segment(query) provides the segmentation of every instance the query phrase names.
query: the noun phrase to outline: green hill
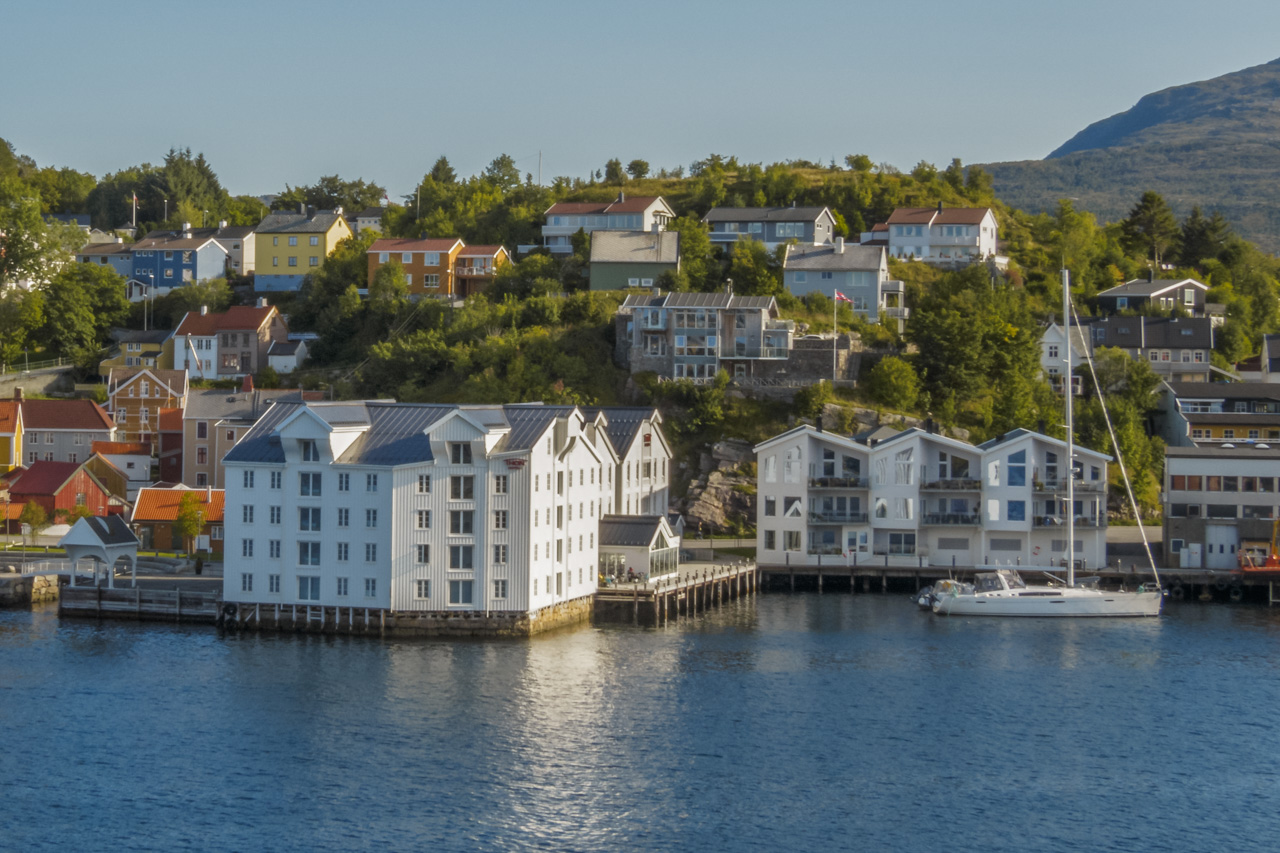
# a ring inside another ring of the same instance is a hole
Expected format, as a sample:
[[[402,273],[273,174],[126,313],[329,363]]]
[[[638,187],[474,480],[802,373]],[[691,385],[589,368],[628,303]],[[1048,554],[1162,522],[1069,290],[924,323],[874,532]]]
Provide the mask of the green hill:
[[[1107,222],[1123,218],[1144,190],[1159,191],[1179,215],[1185,215],[1193,205],[1221,212],[1240,234],[1270,252],[1280,251],[1280,207],[1274,203],[1280,192],[1280,59],[1205,81],[1173,87],[1143,97],[1133,108],[1090,125],[1042,160],[982,164],[993,177],[995,192],[1009,205],[1033,212],[1052,209],[1060,198],[1072,198]]]

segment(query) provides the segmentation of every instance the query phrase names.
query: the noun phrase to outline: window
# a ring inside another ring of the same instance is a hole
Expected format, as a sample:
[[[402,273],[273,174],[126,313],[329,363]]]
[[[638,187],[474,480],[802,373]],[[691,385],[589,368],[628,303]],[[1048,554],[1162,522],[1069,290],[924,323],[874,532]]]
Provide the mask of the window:
[[[336,579],[336,591],[338,596],[345,597],[349,595],[349,579],[345,577],[340,577]]]
[[[450,499],[455,500],[474,500],[474,477],[469,475],[455,475],[450,478]]]
[[[318,601],[320,598],[320,578],[317,576],[298,576],[298,599],[305,601]]]
[[[1025,502],[1020,500],[1012,500],[1007,502],[1007,514],[1006,516],[1008,521],[1026,521],[1026,511]]]
[[[246,524],[252,524],[254,520],[254,515],[255,507],[252,505],[242,505],[242,522]]]
[[[377,492],[378,488],[378,474],[366,474],[366,492]]]
[[[281,522],[282,511],[280,506],[271,506],[269,509],[269,519],[271,524],[276,525],[280,524]]]
[[[315,531],[320,531],[321,527],[320,515],[321,511],[319,507],[299,507],[299,530],[308,532]]]
[[[298,564],[301,566],[320,566],[320,543],[313,541],[300,541],[298,544]]]
[[[423,283],[424,287],[439,287],[439,274],[425,274],[423,277]]]
[[[450,443],[450,460],[452,464],[472,464],[472,449],[470,443]]]
[[[415,581],[415,597],[419,599],[426,599],[430,598],[430,579],[420,579]]]
[[[450,545],[449,569],[473,569],[473,546],[469,545]]]
[[[173,268],[169,268],[164,270],[164,278],[168,279],[173,278]]]
[[[377,547],[376,543],[365,543],[365,562],[376,562]]]
[[[287,265],[290,267],[297,267],[297,256],[290,256],[287,260]]]
[[[789,551],[797,551],[801,550],[801,535],[800,531],[784,531],[784,550]]]
[[[290,236],[287,241],[289,246],[296,246],[298,245],[296,236]]]
[[[349,543],[343,542],[339,542],[337,545],[337,560],[341,562],[349,561]]]
[[[249,573],[241,573],[241,588],[242,592],[252,592],[253,588],[253,575]]]
[[[496,564],[506,564],[508,561],[508,546],[504,544],[493,546],[493,562]]]
[[[243,488],[250,489],[254,487],[254,471],[250,470],[242,471],[243,476],[242,481]]]
[[[468,605],[472,604],[473,591],[473,581],[469,580],[449,580],[449,605]]]
[[[504,579],[497,579],[493,581],[493,597],[496,599],[507,599],[508,581]]]
[[[431,510],[418,510],[416,514],[417,520],[417,529],[429,529],[431,525]]]
[[[350,475],[346,473],[340,473],[338,476],[338,492],[346,492],[350,491]]]
[[[215,525],[210,527],[210,538],[215,541],[221,541],[223,538],[223,527],[220,525]]]
[[[278,559],[281,554],[281,545],[280,540],[276,540],[269,540],[269,557],[273,559]]]
[[[1008,463],[1006,471],[1006,485],[1011,486],[1026,486],[1026,450],[1011,454],[1008,458]]]
[[[199,487],[203,487],[208,485],[207,479],[208,475],[203,472],[198,472],[196,475],[196,485]],[[203,451],[203,448],[199,449]]]
[[[473,524],[474,512],[454,510],[450,512],[450,534],[459,535],[469,535],[473,533]]]
[[[376,578],[365,578],[364,585],[364,593],[366,598],[371,598],[376,596]]]
[[[366,509],[366,528],[377,528],[377,509]]]
[[[764,533],[764,549],[769,551],[776,550],[776,532],[772,530],[766,530]]]
[[[429,564],[430,544],[418,544],[416,547],[416,562],[419,564]]]
[[[309,244],[312,246],[319,246],[319,236],[311,236],[309,239]]]
[[[270,489],[280,489],[282,484],[282,472],[276,471],[272,471],[270,474]]]
[[[319,256],[310,256],[308,259],[308,266],[313,267],[318,267],[319,263]]]
[[[270,593],[280,593],[281,589],[281,576],[278,574],[268,574],[269,590]]]
[[[337,526],[341,528],[349,527],[349,508],[338,508],[337,513]]]
[[[300,442],[303,462],[319,462],[320,458],[316,441],[312,440],[304,440]]]
[[[504,530],[508,528],[508,519],[509,521],[508,511],[504,510],[496,510],[494,513],[494,530]]]
[[[253,544],[254,544],[252,539],[242,539],[242,557],[247,558],[252,558],[254,549]]]
[[[507,475],[497,475],[494,479],[494,490],[495,494],[507,494],[509,490],[509,479]]]
[[[196,456],[197,464],[202,465],[207,464],[208,459],[207,454],[207,447],[197,447]]]
[[[304,472],[300,474],[300,496],[307,497],[317,497],[321,496],[321,474],[316,472]]]
[[[431,475],[427,474],[418,475],[418,493],[423,494],[431,493]]]

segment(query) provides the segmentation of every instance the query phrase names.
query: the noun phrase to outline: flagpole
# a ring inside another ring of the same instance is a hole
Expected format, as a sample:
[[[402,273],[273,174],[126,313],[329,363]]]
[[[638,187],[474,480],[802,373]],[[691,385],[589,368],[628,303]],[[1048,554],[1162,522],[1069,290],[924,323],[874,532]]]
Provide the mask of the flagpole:
[[[832,378],[832,390],[834,391],[837,372],[838,321],[838,308],[839,300],[835,298],[836,291],[833,290],[833,360],[832,365],[833,369]]]

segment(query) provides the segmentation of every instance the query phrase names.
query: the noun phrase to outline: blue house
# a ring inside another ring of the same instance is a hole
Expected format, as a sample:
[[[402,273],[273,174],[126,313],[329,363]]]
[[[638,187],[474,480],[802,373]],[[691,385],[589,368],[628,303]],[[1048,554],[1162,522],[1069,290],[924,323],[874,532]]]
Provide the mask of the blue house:
[[[710,210],[701,220],[710,227],[709,236],[713,246],[722,246],[728,252],[738,240],[747,238],[759,241],[770,251],[791,241],[807,245],[823,245],[831,243],[835,236],[835,219],[827,207],[792,207],[746,208],[717,207]]]
[[[85,245],[77,254],[75,259],[79,262],[107,266],[127,280],[131,278],[133,268],[132,245],[114,241],[109,243],[92,243]]]
[[[158,231],[149,233],[132,245],[133,264],[130,278],[129,298],[133,301],[165,295],[173,289],[193,282],[221,277],[226,274],[228,250],[212,236],[194,235],[188,226],[183,232]]]

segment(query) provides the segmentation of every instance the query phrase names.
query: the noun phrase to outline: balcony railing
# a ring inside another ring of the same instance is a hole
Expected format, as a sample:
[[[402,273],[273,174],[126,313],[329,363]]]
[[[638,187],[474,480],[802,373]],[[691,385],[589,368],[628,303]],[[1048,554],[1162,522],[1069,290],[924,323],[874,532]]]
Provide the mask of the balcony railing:
[[[860,512],[831,512],[809,511],[809,522],[816,523],[845,524],[865,524],[868,520],[868,514]]]
[[[811,477],[808,485],[812,488],[845,488],[864,489],[868,488],[868,482],[867,478],[861,477]]]
[[[794,321],[790,320],[771,319],[764,322],[764,330],[779,330],[794,331],[795,325]]]
[[[821,555],[838,556],[844,553],[842,549],[839,545],[818,545],[810,544],[807,551],[808,555]]]
[[[969,478],[947,478],[932,481],[922,484],[922,490],[970,491],[981,491],[981,480]]]
[[[1107,525],[1105,517],[1095,516],[1076,516],[1074,522],[1076,528],[1095,528]],[[1035,516],[1034,527],[1066,527],[1066,518],[1059,516]]]
[[[462,276],[492,276],[495,272],[495,267],[491,265],[456,265],[455,270],[456,274]]]
[[[720,353],[721,358],[746,359],[785,359],[789,356],[787,348],[771,347],[741,347],[731,344],[721,348]]]
[[[910,315],[910,309],[906,307],[900,307],[886,306],[881,309],[883,316],[894,319],[909,319]]]
[[[922,524],[930,526],[977,526],[980,522],[979,514],[957,513],[933,513],[922,516]]]

